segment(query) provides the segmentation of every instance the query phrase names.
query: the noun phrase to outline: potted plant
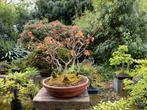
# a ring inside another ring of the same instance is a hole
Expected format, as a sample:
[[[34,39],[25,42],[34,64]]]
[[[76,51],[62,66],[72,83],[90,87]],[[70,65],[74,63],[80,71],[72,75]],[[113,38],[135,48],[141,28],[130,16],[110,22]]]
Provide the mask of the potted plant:
[[[33,52],[30,64],[35,67],[37,67],[40,71],[41,74],[40,75],[44,77],[45,76],[49,77],[55,69],[57,67],[55,63],[50,60],[50,56],[49,55],[51,51],[48,51],[49,46],[51,48],[52,44],[51,43],[54,43],[54,41],[58,41],[60,48],[56,49],[62,58],[67,59],[68,59],[68,54],[69,49],[61,47],[64,46],[62,45],[62,41],[67,42],[67,39],[65,38],[69,38],[73,36],[79,29],[77,26],[67,26],[63,24],[59,21],[54,21],[49,23],[46,19],[44,20],[37,21],[32,23],[30,22],[25,25],[24,31],[20,34],[18,39],[17,42],[19,44],[23,44],[26,49],[32,52],[33,50]],[[63,45],[65,46],[63,47],[67,47],[67,45]],[[63,64],[62,62],[61,64]],[[49,43],[50,41],[50,44]]]
[[[85,91],[86,91],[89,84],[89,79],[86,77],[82,75],[79,75],[80,68],[79,59],[79,58],[83,56],[83,55],[88,56],[90,55],[90,52],[87,50],[86,49],[89,43],[94,40],[91,36],[84,37],[82,32],[80,31],[76,32],[78,31],[73,32],[72,30],[71,35],[71,36],[66,38],[62,41],[60,41],[57,39],[49,38],[44,40],[44,42],[48,42],[47,48],[46,51],[48,54],[48,56],[46,60],[49,62],[51,62],[57,66],[57,72],[55,72],[60,74],[55,74],[43,80],[43,85],[51,96],[53,96],[63,98],[67,98],[77,96],[81,94]],[[70,73],[66,71],[71,64],[71,69],[74,71]],[[66,58],[59,53],[62,53],[58,51],[65,51],[66,55],[65,54]],[[41,44],[37,47],[41,49],[42,45],[44,45],[44,43],[39,43]],[[77,70],[75,73],[74,69],[76,65],[77,66]]]
[[[131,63],[132,65],[134,61],[130,54],[127,54],[128,50],[128,46],[124,45],[120,45],[116,51],[112,54],[112,58],[110,58],[110,65],[112,65],[118,68],[119,68],[116,72],[116,76],[114,76],[118,79],[116,80],[114,80],[114,89],[118,92],[122,90],[123,86],[123,79],[128,78],[128,79],[132,79],[133,78],[129,75],[128,74]]]
[[[116,51],[112,54],[112,58],[110,58],[110,65],[112,65],[119,68],[119,70],[115,72],[117,73],[115,74],[120,74],[118,75],[122,74],[122,76],[126,74],[129,69],[130,65],[133,64],[133,60],[134,61],[130,54],[127,54],[128,50],[128,46],[124,45],[120,45],[117,50],[118,51]]]

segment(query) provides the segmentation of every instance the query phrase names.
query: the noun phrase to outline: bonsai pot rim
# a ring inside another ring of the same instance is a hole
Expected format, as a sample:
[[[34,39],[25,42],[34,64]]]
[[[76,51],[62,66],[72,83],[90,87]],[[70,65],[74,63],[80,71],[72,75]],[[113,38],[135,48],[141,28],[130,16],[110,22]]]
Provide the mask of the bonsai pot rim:
[[[78,87],[82,87],[87,84],[89,85],[88,82],[89,84],[89,80],[86,76],[80,75],[81,77],[85,77],[83,78],[87,80],[85,82],[74,86],[64,87],[50,86],[46,84],[46,80],[47,82],[50,78],[51,77],[45,78],[42,82],[42,83],[45,88],[56,89],[60,90],[61,89],[73,89]],[[87,87],[88,87],[88,86],[87,85]]]

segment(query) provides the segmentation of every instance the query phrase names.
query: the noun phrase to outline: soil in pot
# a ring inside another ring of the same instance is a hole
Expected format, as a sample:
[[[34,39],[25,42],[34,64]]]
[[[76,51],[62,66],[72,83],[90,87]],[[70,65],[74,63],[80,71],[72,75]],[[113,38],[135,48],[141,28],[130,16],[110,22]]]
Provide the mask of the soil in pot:
[[[62,75],[58,75],[55,77],[53,78],[52,76],[48,82],[49,87],[50,86],[61,87],[68,87],[78,85],[83,83],[83,81],[84,83],[86,79],[80,76],[81,75],[76,76],[75,74],[68,74],[66,77],[66,79],[63,74]]]
[[[80,75],[76,76],[75,74],[68,74],[65,79],[64,75],[58,75],[55,77],[50,77],[46,79],[43,81],[43,85],[51,96],[57,97],[60,98],[69,98],[80,95],[87,90],[88,84],[89,86],[89,81],[87,77]]]

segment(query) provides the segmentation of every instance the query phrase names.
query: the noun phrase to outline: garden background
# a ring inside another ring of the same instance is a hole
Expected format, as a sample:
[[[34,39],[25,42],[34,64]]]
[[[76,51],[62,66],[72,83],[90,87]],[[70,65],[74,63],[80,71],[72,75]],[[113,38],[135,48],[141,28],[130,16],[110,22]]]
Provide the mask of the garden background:
[[[80,35],[89,37],[92,41],[85,41],[89,43],[84,53],[79,59],[79,63],[81,64],[80,72],[85,75],[91,78],[93,82],[92,85],[104,88],[103,84],[109,84],[114,78],[115,74],[119,73],[126,66],[126,72],[133,77],[136,82],[134,85],[131,85],[132,82],[126,81],[126,90],[128,91],[127,96],[131,100],[131,104],[127,106],[127,100],[123,97],[111,101],[105,100],[91,109],[96,110],[114,110],[106,107],[110,105],[117,107],[123,106],[123,110],[127,109],[131,105],[136,106],[138,101],[146,105],[147,105],[147,58],[147,0],[56,0],[16,0],[0,0],[0,70],[0,74],[8,75],[10,77],[6,79],[7,83],[4,83],[3,79],[0,79],[0,95],[3,99],[0,99],[0,109],[5,110],[10,110],[10,103],[14,98],[12,88],[18,88],[19,92],[19,97],[25,110],[31,110],[32,108],[31,102],[34,96],[38,91],[41,86],[40,83],[34,83],[34,79],[36,75],[40,74],[44,77],[55,73],[58,69],[54,63],[50,61],[49,57],[50,53],[46,51],[49,47],[45,44],[54,42],[52,39],[58,40],[61,48],[57,51],[61,58],[66,59],[68,51],[67,48],[62,45],[65,38],[70,38],[75,31],[80,31]],[[73,68],[69,66],[68,72],[72,72]],[[124,67],[119,66],[123,64]]]

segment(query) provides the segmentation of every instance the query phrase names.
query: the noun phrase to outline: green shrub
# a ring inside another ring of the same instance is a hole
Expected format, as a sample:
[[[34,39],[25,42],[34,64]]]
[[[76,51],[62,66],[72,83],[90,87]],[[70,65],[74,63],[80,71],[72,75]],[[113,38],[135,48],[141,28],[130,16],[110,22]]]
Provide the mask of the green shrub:
[[[28,4],[22,3],[18,3],[20,4],[15,5],[15,7],[17,15],[17,20],[15,24],[17,29],[18,34],[19,33],[23,31],[24,27],[24,26],[28,21],[32,19],[32,16],[28,9],[26,8]]]
[[[1,37],[6,38],[10,38],[14,40],[16,40],[16,38],[18,34],[19,30],[20,32],[23,26],[22,25],[29,19],[29,15],[22,5],[18,5],[12,4],[13,3],[8,4],[2,1],[0,3],[0,39]]]
[[[109,101],[107,102],[103,102],[97,105],[90,110],[130,110],[129,107],[131,105],[129,105],[127,100],[123,99],[120,99],[120,100],[113,102]]]
[[[80,64],[80,70],[79,70],[81,75],[84,75],[88,77],[90,81],[90,86],[93,87],[98,87],[100,83],[101,80],[103,80],[101,75],[102,74],[98,72],[97,69],[96,65],[92,65],[88,60],[88,62],[86,61]]]
[[[101,64],[96,66],[97,70],[101,75],[104,81],[105,79],[105,81],[112,80],[114,78],[115,72],[114,70],[109,64],[105,63],[103,64]]]
[[[17,46],[18,47],[13,48],[12,50],[5,53],[0,59],[0,61],[4,61],[5,60],[10,61],[15,60],[19,58],[22,58],[26,57],[29,53],[29,51],[27,51],[22,48]]]
[[[13,24],[14,25],[16,23],[17,19],[17,14],[15,9],[13,5],[11,4],[7,4],[3,2],[0,2],[0,34],[1,36],[0,37],[7,37],[14,38],[14,37],[16,33],[14,30]]]
[[[35,85],[33,81],[34,80],[29,79],[28,76],[27,76],[23,73],[13,73],[15,74],[10,73],[5,79],[0,79],[0,95],[3,103],[8,104],[12,103],[11,102],[14,98],[13,92],[12,92],[14,88],[18,90],[18,99],[20,99],[22,104],[28,109],[25,110],[30,110],[32,107],[32,101],[33,97],[38,91],[38,86]]]
[[[13,50],[13,49],[15,46],[15,42],[9,39],[6,40],[5,38],[0,38],[0,45],[1,43],[0,48],[0,59],[8,52],[12,50]]]
[[[40,18],[41,18],[41,19],[45,17],[49,19],[49,21],[59,20],[66,24],[71,24],[72,20],[76,16],[81,16],[81,15],[84,11],[86,9],[92,10],[93,7],[92,6],[91,0],[56,0],[58,1],[52,0],[37,0],[36,4],[37,6],[37,16],[35,17]]]
[[[77,18],[73,20],[73,24],[74,24],[83,29],[87,32],[85,33],[90,33],[93,26],[93,24],[94,22],[96,27],[98,22],[96,22],[97,19],[100,13],[99,10],[100,5],[98,4],[100,4],[100,0],[92,0],[92,4],[94,8],[93,11],[87,10],[85,10],[83,14],[81,15],[83,16],[77,17]]]
[[[131,104],[138,105],[142,107],[145,107],[143,106],[147,105],[147,60],[136,60],[137,65],[138,64],[136,68],[131,72],[130,73],[131,76],[133,76],[133,81],[127,80],[126,78],[125,83],[125,89],[128,90],[129,96],[129,98],[127,99],[129,99]]]
[[[0,61],[4,61],[5,60],[10,61],[15,60],[19,58],[23,58],[29,54],[29,51],[27,51],[23,48],[21,47],[23,46],[20,46],[16,45],[16,42],[10,39],[0,38],[0,45],[1,43],[0,48]]]
[[[24,30],[19,36],[18,42],[24,44],[26,48],[30,46],[31,45],[35,47],[35,42],[39,43],[38,42],[38,40],[42,40],[41,41],[45,40],[46,37],[50,38],[59,39],[60,41],[65,40],[63,39],[71,36],[75,34],[79,29],[77,26],[67,26],[58,21],[55,21],[48,23],[46,19],[38,21],[31,21],[27,23],[24,27]],[[31,44],[28,42],[32,41],[33,41],[33,43],[31,42]]]
[[[36,53],[34,52],[32,52],[28,54],[25,58],[21,58],[14,60],[11,62],[10,63],[11,69],[18,69],[22,72],[24,72],[28,69],[31,68],[29,69],[33,72],[31,73],[37,73],[39,72],[34,72],[32,71],[36,71],[36,68],[33,68],[36,66],[34,65],[35,57]]]
[[[95,42],[90,47],[94,52],[95,61],[98,62],[103,62],[108,60],[115,49],[120,45],[128,45],[129,51],[133,57],[134,58],[145,58],[147,54],[147,47],[145,41],[146,43],[147,33],[146,27],[147,25],[146,21],[147,15],[145,9],[143,10],[139,8],[139,4],[143,1],[135,0],[121,0],[103,1],[99,0],[101,1],[95,2],[95,7],[96,7],[94,11],[90,13],[85,12],[85,15],[75,22],[78,24],[86,23],[86,30],[84,27],[85,33],[90,34],[95,37]]]

